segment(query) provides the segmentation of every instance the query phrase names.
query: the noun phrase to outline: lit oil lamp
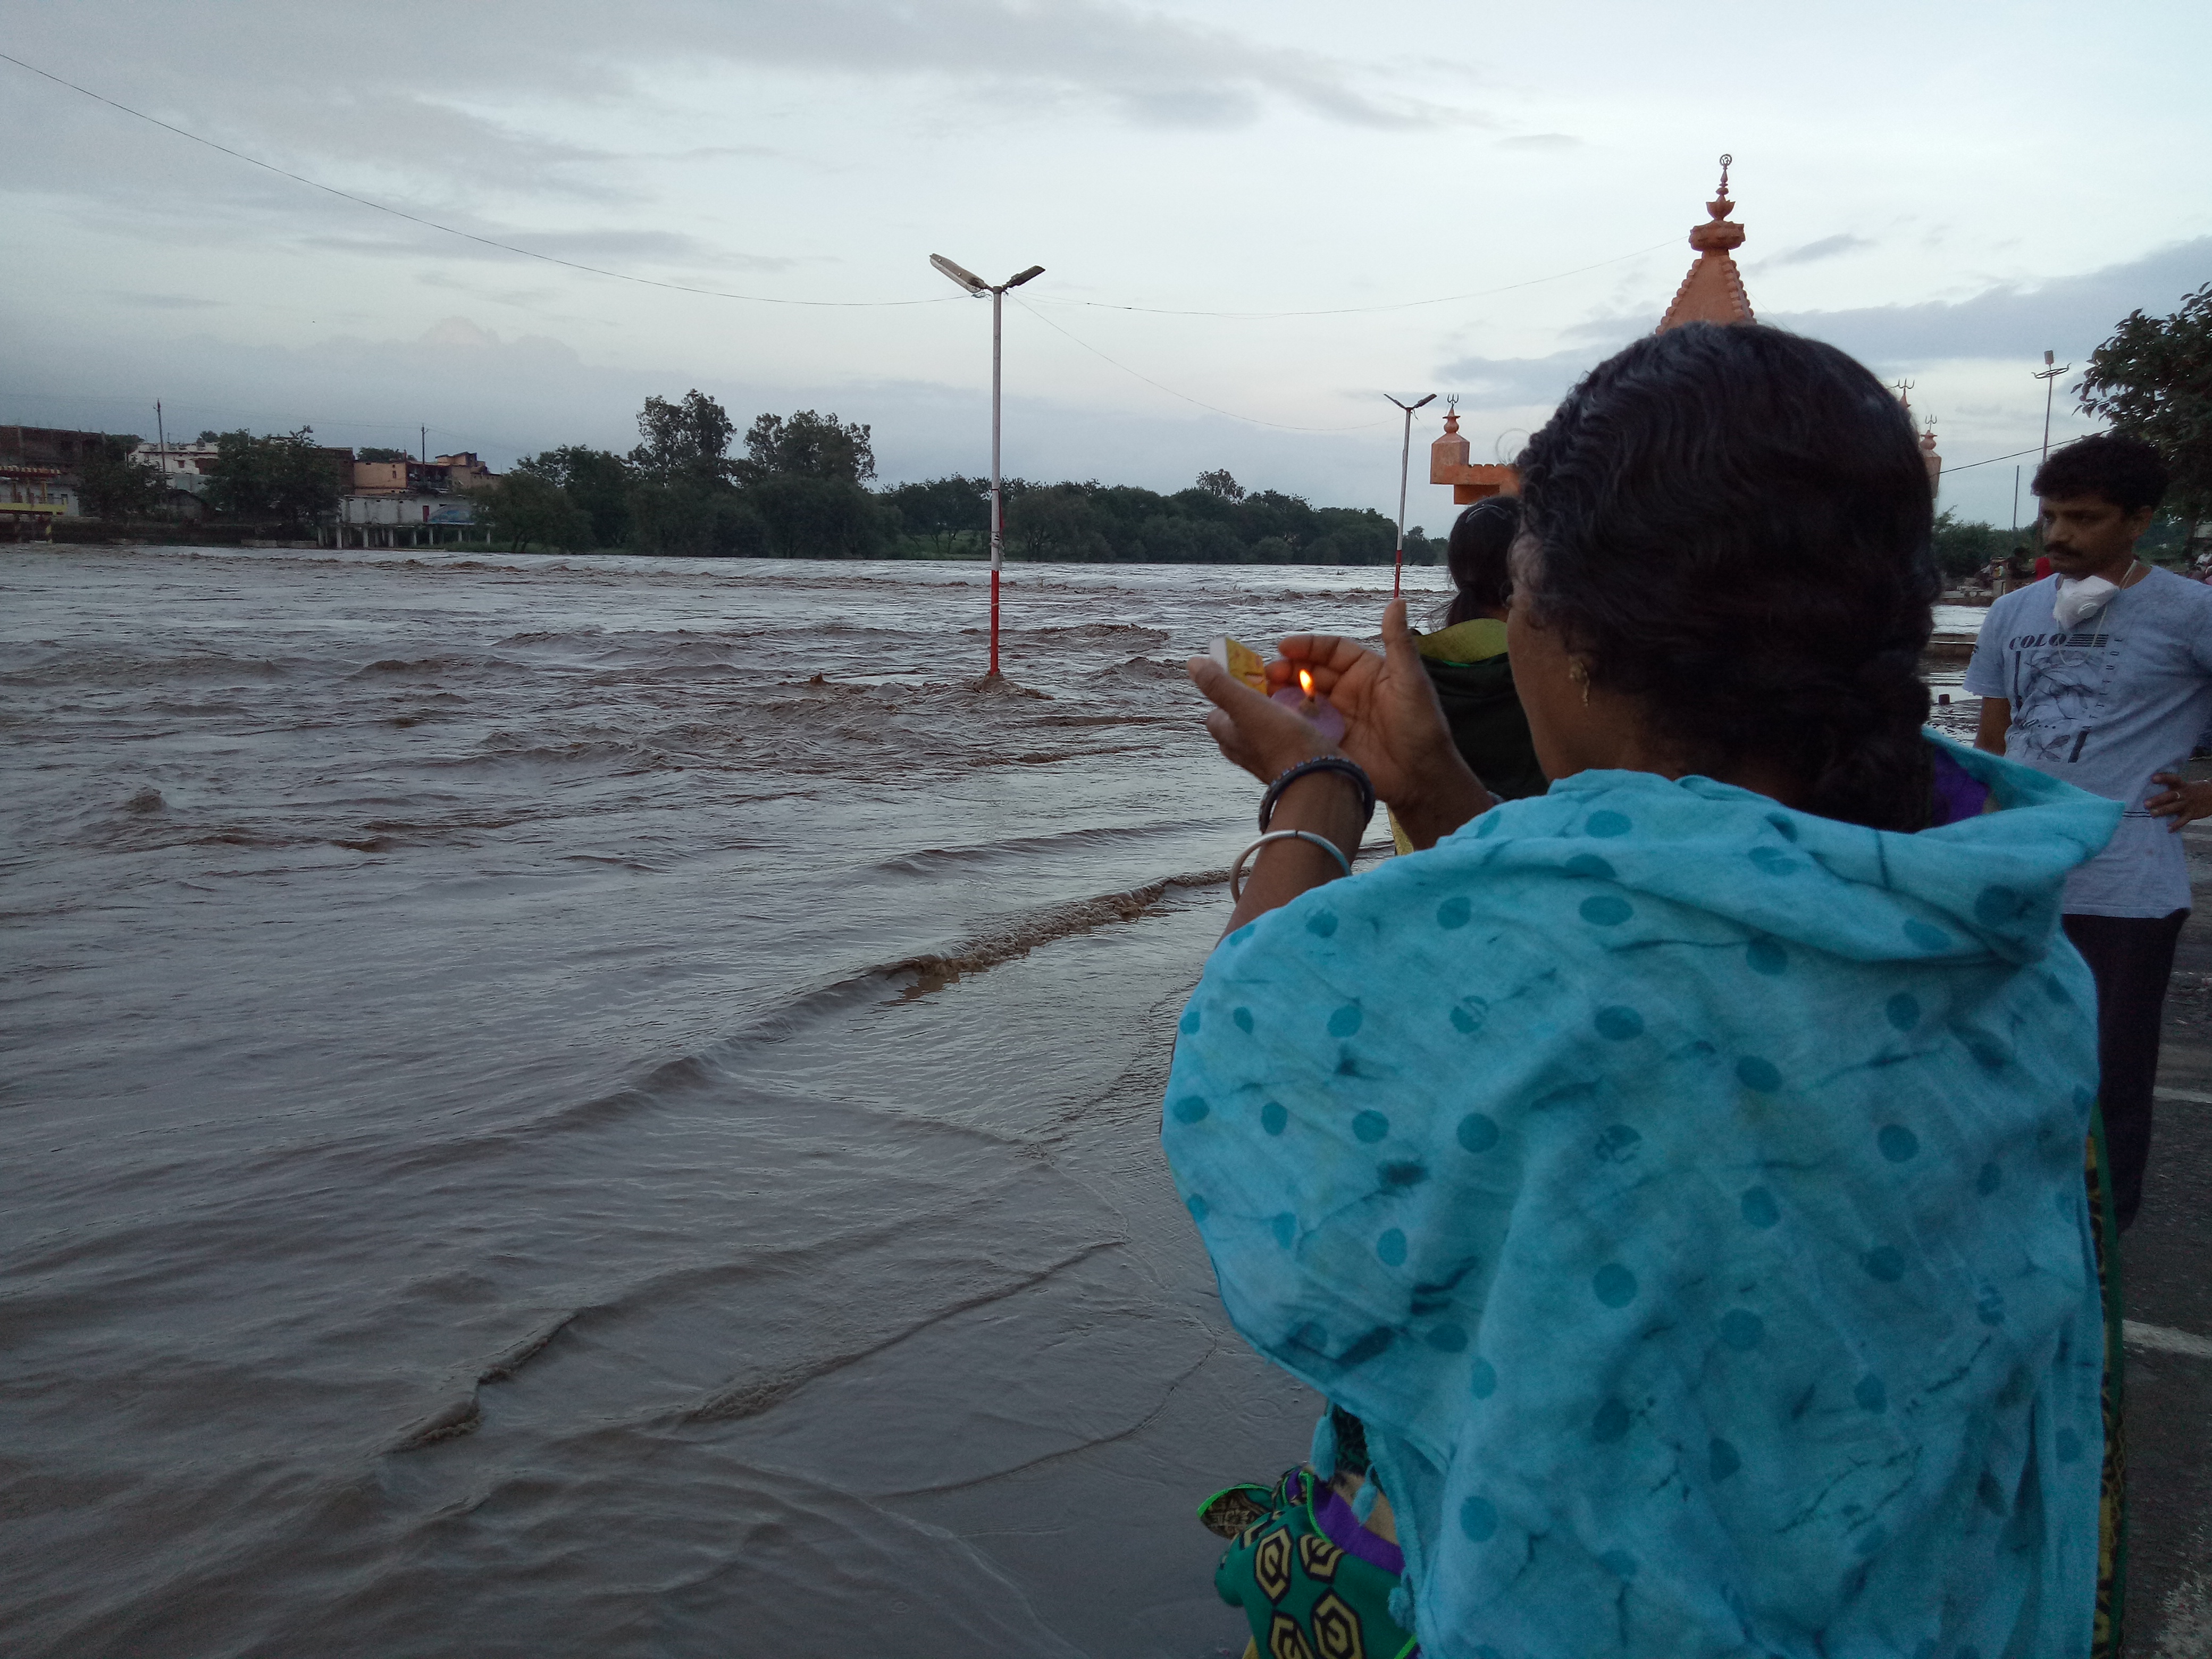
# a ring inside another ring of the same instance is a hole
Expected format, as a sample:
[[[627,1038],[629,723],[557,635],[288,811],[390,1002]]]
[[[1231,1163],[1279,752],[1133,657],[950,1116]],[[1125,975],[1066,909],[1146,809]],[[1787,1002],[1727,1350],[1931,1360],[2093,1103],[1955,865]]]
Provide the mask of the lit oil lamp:
[[[1346,730],[1344,718],[1326,698],[1316,693],[1312,673],[1302,667],[1297,672],[1297,687],[1286,686],[1272,694],[1272,700],[1290,708],[1316,728],[1324,739],[1332,744],[1340,742]]]

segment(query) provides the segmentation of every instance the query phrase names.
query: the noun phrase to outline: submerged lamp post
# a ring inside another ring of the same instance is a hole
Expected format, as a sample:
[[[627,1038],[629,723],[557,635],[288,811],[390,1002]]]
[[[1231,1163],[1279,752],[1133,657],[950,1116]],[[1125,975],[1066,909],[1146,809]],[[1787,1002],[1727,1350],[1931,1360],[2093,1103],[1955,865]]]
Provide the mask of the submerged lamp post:
[[[1001,563],[1003,512],[1000,452],[1001,330],[1002,304],[1005,293],[1044,273],[1042,265],[1032,265],[1000,284],[992,285],[941,255],[931,255],[931,264],[975,297],[990,296],[993,307],[991,422],[992,441],[990,526],[991,612],[988,678],[999,675],[1000,577]]]
[[[1393,599],[1400,598],[1402,571],[1404,529],[1410,449],[1410,424],[1412,412],[1434,400],[1435,393],[1431,393],[1409,404],[1385,393],[1388,399],[1405,411],[1404,438],[1401,448],[1401,496],[1397,520],[1397,539],[1394,564]]]

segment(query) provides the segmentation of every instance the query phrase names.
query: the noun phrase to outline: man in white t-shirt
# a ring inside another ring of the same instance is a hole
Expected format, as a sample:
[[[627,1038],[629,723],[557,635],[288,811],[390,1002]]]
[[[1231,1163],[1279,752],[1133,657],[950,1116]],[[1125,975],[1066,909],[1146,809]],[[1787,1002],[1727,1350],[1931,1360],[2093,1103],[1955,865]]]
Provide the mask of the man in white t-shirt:
[[[2069,878],[2063,927],[2092,969],[2098,990],[2102,1106],[2117,1219],[2125,1228],[2139,1207],[2149,1144],[2163,1001],[2178,938],[2191,904],[2180,829],[2212,813],[2212,783],[2185,783],[2179,772],[2212,720],[2212,588],[2140,562],[2134,550],[2165,493],[2168,475],[2154,449],[2136,440],[2101,434],[2052,453],[2033,477],[2051,575],[1992,603],[1964,682],[1982,700],[1977,744],[2124,805],[2123,821],[2106,850]]]

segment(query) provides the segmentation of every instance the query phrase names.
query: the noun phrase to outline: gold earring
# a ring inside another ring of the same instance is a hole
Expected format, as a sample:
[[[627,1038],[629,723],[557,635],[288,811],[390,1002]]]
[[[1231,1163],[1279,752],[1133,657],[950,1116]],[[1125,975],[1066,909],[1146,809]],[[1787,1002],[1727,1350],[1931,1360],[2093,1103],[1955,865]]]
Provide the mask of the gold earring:
[[[1581,688],[1583,704],[1587,707],[1589,702],[1589,678],[1588,667],[1581,659],[1570,659],[1569,678]]]

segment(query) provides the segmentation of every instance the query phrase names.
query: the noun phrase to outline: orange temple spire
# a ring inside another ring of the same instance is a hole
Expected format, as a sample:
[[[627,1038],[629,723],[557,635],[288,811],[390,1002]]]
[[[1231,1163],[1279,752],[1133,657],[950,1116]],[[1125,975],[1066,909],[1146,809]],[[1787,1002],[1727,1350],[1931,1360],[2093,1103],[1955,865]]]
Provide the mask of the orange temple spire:
[[[1662,332],[1689,322],[1704,321],[1724,325],[1750,323],[1755,319],[1738,270],[1729,252],[1745,241],[1745,228],[1727,217],[1735,205],[1728,196],[1728,173],[1733,156],[1723,154],[1719,191],[1707,205],[1710,221],[1692,228],[1687,240],[1698,254],[1656,331]]]

